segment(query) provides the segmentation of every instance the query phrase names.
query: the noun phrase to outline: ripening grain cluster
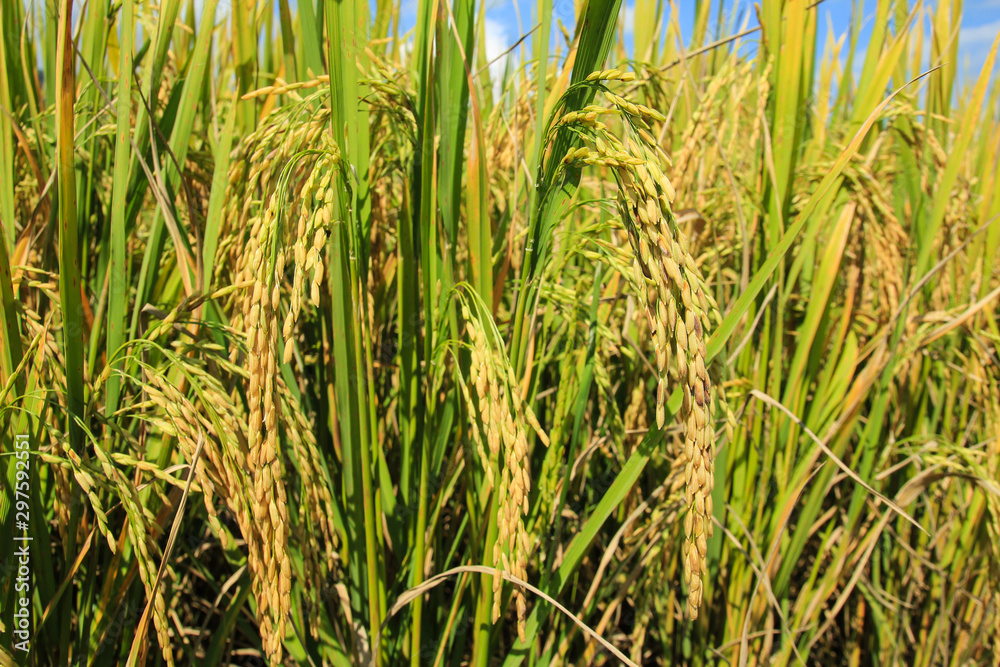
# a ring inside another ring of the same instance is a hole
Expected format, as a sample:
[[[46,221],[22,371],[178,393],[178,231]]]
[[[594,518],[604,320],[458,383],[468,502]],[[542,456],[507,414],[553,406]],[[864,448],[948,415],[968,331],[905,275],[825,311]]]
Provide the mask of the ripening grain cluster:
[[[599,0],[517,4],[527,34],[499,59],[487,52],[501,7],[468,0],[109,2],[0,0],[0,526],[4,545],[31,543],[31,589],[19,589],[12,549],[0,550],[0,664],[434,666],[791,664],[982,665],[1000,662],[1000,270],[1000,91],[995,73],[999,37],[966,70],[962,3],[875,2],[840,35],[823,18],[843,4],[766,0],[747,14],[729,4]],[[15,596],[30,606],[30,655],[18,646]],[[31,454],[19,454],[13,436],[26,434]]]

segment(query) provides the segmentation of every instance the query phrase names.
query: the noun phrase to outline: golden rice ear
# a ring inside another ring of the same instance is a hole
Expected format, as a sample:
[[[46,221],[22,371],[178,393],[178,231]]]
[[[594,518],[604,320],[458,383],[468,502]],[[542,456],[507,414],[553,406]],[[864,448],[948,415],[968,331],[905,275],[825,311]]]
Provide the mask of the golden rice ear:
[[[549,440],[529,406],[523,401],[513,370],[503,349],[491,342],[494,335],[486,329],[493,324],[480,318],[490,316],[479,308],[470,308],[463,303],[462,312],[471,349],[470,378],[468,385],[475,387],[475,403],[469,390],[463,382],[462,389],[468,409],[470,426],[489,484],[498,483],[497,538],[493,546],[493,566],[498,569],[493,581],[494,594],[492,619],[495,624],[501,616],[502,583],[501,570],[527,581],[529,541],[523,518],[528,515],[531,484],[527,435],[530,426],[547,447]],[[520,590],[515,589],[512,597],[517,613],[519,634],[523,634],[526,620],[526,603]],[[480,435],[479,423],[486,429],[489,454]]]
[[[679,418],[683,428],[686,455],[687,497],[689,520],[685,521],[685,572],[689,587],[688,605],[692,617],[696,617],[702,600],[702,575],[705,569],[705,551],[702,547],[711,529],[711,495],[714,482],[714,459],[713,400],[706,356],[708,326],[717,310],[693,259],[671,208],[678,194],[662,170],[670,161],[649,130],[647,122],[665,120],[661,113],[642,105],[637,105],[605,89],[604,95],[629,129],[624,141],[605,128],[594,129],[577,116],[564,118],[562,122],[577,123],[583,132],[590,132],[596,150],[581,148],[568,152],[565,161],[615,161],[615,171],[620,189],[618,206],[624,225],[629,231],[635,263],[633,287],[644,299],[650,327],[654,334],[658,377],[655,398],[657,427],[666,427],[666,405],[669,395],[669,361],[675,358],[684,398]],[[619,79],[617,71],[601,71],[590,76],[592,81]]]
[[[230,199],[231,225],[250,230],[245,249],[239,246],[242,234],[228,234],[227,241],[240,281],[249,284],[233,324],[244,329],[248,363],[246,398],[248,409],[246,432],[248,452],[245,466],[251,480],[247,495],[251,504],[247,525],[240,525],[248,546],[248,566],[253,577],[253,591],[258,603],[258,619],[265,651],[272,662],[280,662],[286,622],[291,602],[291,564],[288,551],[290,530],[282,455],[278,440],[278,425],[281,418],[280,393],[281,379],[278,372],[279,340],[282,346],[281,363],[289,363],[294,357],[296,328],[306,290],[306,277],[310,271],[309,297],[318,302],[324,273],[322,255],[331,221],[334,180],[331,176],[340,166],[339,154],[324,131],[325,111],[308,123],[273,123],[246,138],[244,150],[249,159],[235,161],[227,195]],[[280,178],[305,145],[320,146],[323,150],[303,159],[302,167],[290,180]],[[295,265],[290,289],[284,294],[281,280],[287,259]],[[239,194],[259,190],[265,193],[263,207],[249,206],[252,197]],[[248,164],[247,179],[233,178],[242,172]],[[278,326],[283,303],[288,307]]]

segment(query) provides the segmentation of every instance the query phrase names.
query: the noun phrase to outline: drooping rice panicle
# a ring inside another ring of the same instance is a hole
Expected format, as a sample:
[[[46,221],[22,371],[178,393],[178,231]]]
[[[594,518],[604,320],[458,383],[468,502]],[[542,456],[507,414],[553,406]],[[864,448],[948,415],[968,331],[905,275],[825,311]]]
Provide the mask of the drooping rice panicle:
[[[713,531],[712,525],[715,445],[712,380],[709,374],[706,343],[712,324],[722,319],[688,246],[671,207],[677,194],[665,173],[670,161],[648,131],[652,123],[665,120],[661,114],[643,105],[630,102],[600,85],[612,108],[590,107],[564,115],[559,123],[578,127],[581,136],[594,146],[574,149],[564,157],[564,164],[581,163],[612,168],[619,185],[618,207],[634,253],[632,282],[644,301],[653,336],[658,376],[655,419],[659,428],[664,428],[671,359],[676,363],[677,376],[684,393],[680,419],[684,427],[688,512],[685,518],[686,541],[684,551],[685,580],[689,588],[688,606],[692,618],[696,618],[702,602],[702,581],[707,555],[707,542]],[[619,139],[598,117],[609,114],[618,115],[627,133]],[[616,70],[592,74],[591,81],[630,80]]]

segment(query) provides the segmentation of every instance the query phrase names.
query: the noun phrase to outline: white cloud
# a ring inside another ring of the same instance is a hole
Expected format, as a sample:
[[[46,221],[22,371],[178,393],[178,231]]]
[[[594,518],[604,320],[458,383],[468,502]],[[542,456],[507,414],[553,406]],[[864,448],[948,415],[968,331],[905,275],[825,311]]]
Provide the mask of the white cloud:
[[[635,2],[624,4],[623,11],[624,32],[625,36],[631,36],[634,34],[635,16]]]
[[[486,17],[484,26],[486,57],[488,62],[498,58],[497,65],[506,60],[507,55],[501,56],[509,47],[509,43],[506,30],[501,23],[490,17]]]
[[[484,26],[485,40],[484,44],[487,63],[491,63],[490,68],[490,77],[494,85],[494,91],[499,92],[499,85],[511,54],[505,52],[510,48],[512,41],[503,24],[487,15]]]
[[[963,26],[960,31],[959,41],[960,47],[972,47],[981,46],[990,47],[1000,31],[1000,18],[992,22],[976,26],[967,27]]]
[[[959,56],[958,60],[960,79],[964,80],[967,75],[975,81],[985,64],[989,51],[1000,32],[1000,19],[991,22],[973,26],[963,25],[959,35]],[[994,72],[998,69],[995,63]],[[1000,0],[992,0],[999,4]]]

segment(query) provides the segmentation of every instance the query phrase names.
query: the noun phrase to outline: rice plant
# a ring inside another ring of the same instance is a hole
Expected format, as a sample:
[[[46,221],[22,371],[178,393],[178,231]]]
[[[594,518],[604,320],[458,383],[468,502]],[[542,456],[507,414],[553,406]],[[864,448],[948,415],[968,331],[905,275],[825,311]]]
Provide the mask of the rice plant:
[[[875,2],[865,46],[858,17],[844,35],[823,28],[823,4],[769,0],[748,14],[729,16],[730,3],[697,1],[690,30],[676,2],[581,0],[531,6],[522,39],[500,60],[487,55],[488,4],[472,0],[366,1],[0,0],[0,556],[0,665],[406,665],[995,664],[1000,661],[1000,270],[1000,90],[995,76],[998,36],[978,72],[958,68],[962,3]]]

